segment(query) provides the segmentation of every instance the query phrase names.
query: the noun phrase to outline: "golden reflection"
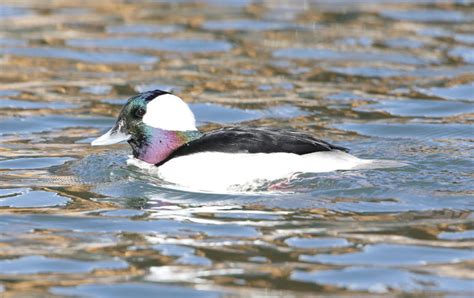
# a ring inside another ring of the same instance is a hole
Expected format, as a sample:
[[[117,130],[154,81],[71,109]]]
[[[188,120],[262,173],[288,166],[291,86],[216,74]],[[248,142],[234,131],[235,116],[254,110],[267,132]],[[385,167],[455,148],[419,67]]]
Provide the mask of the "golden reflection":
[[[42,256],[63,260],[122,260],[129,265],[124,269],[101,268],[81,273],[57,273],[11,274],[0,269],[0,297],[51,296],[51,287],[140,282],[171,284],[256,296],[284,296],[333,295],[340,296],[419,295],[436,296],[466,294],[459,284],[474,279],[473,259],[456,259],[473,248],[473,215],[466,202],[472,195],[470,138],[417,139],[404,130],[401,138],[387,138],[341,128],[340,123],[377,123],[472,125],[474,113],[467,111],[440,116],[403,116],[387,109],[366,110],[362,107],[387,100],[420,100],[471,103],[466,94],[431,94],[429,88],[468,85],[474,81],[471,52],[473,7],[458,1],[437,2],[357,1],[260,1],[231,1],[233,5],[217,1],[82,1],[58,0],[52,1],[4,0],[0,5],[0,162],[14,163],[0,169],[0,202],[21,199],[23,192],[42,191],[69,199],[65,206],[11,207],[5,203],[0,206],[0,262],[30,256]],[[300,189],[277,196],[241,197],[212,196],[169,190],[125,165],[128,145],[119,145],[107,150],[89,146],[90,140],[110,126],[121,109],[120,103],[139,91],[167,87],[191,103],[213,103],[245,113],[289,106],[302,112],[293,116],[268,114],[229,123],[205,120],[200,128],[204,131],[231,124],[291,127],[351,147],[359,155],[406,159],[411,165],[403,172],[363,172],[356,178],[346,173],[314,177]],[[308,261],[304,257],[323,255],[342,258],[364,253],[369,245],[392,244],[410,247],[426,247],[446,253],[453,258],[404,266],[374,266],[362,265],[355,260],[338,263]],[[294,272],[321,274],[364,266],[384,270],[391,276],[378,288],[364,286],[364,276],[354,280],[340,272],[340,284],[311,279],[304,281],[294,279]],[[33,168],[21,160],[38,157],[71,158],[62,164]],[[348,244],[333,247],[317,246],[317,239],[344,239]],[[208,42],[223,41],[230,48],[205,50]],[[456,284],[456,288],[442,288],[437,277]],[[290,246],[287,241],[290,237],[308,245]],[[173,43],[177,40],[197,43],[188,47]],[[428,280],[417,282],[414,273],[421,273]],[[65,225],[67,220],[77,223],[77,227]],[[227,29],[227,20],[235,20]],[[218,25],[206,27],[213,20]]]

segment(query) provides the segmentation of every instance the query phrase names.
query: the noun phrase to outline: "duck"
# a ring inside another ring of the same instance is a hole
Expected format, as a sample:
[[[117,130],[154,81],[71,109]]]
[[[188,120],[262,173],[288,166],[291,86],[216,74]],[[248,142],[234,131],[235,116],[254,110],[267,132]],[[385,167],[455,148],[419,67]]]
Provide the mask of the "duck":
[[[142,169],[150,175],[155,175],[166,182],[176,186],[199,191],[222,192],[240,189],[248,190],[255,186],[272,181],[287,180],[299,173],[318,173],[342,170],[351,170],[370,167],[374,160],[361,159],[349,153],[347,148],[333,144],[296,130],[271,127],[243,126],[230,126],[202,132],[197,129],[195,117],[189,106],[179,97],[169,92],[161,90],[152,90],[131,97],[123,106],[113,127],[101,136],[92,141],[91,146],[101,146],[127,142],[131,147],[133,155],[126,163]]]

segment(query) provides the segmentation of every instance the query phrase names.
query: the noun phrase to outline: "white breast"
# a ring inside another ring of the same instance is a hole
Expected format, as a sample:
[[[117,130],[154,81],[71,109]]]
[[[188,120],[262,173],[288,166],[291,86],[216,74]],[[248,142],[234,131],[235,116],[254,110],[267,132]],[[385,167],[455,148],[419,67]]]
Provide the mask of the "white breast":
[[[233,191],[243,185],[248,185],[286,178],[295,173],[302,172],[314,173],[365,168],[373,168],[376,162],[372,160],[364,160],[347,153],[339,151],[330,151],[326,152],[319,152],[303,155],[299,155],[288,153],[273,153],[269,154],[261,153],[256,154],[234,153],[205,152],[174,158],[158,168],[135,159],[129,161],[129,163],[147,170],[152,175],[156,175],[165,180],[183,187],[198,191],[224,192]]]

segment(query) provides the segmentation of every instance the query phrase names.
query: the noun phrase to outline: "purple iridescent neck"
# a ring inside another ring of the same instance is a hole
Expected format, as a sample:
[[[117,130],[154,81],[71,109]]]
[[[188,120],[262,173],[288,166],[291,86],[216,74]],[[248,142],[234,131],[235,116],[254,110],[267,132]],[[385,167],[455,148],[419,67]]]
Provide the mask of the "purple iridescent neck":
[[[129,142],[132,147],[134,157],[151,164],[157,164],[164,160],[177,149],[189,142],[198,138],[202,135],[199,131],[170,131],[147,126],[140,138],[131,140]]]

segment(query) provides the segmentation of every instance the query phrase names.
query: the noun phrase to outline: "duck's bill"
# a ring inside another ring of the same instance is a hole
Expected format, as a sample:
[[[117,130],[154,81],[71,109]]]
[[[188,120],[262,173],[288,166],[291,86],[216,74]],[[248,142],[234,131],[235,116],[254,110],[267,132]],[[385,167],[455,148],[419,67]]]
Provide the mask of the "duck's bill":
[[[91,143],[92,146],[101,146],[114,144],[119,143],[124,141],[128,141],[131,137],[131,135],[126,133],[122,132],[114,127],[110,130],[104,134],[93,141]]]

